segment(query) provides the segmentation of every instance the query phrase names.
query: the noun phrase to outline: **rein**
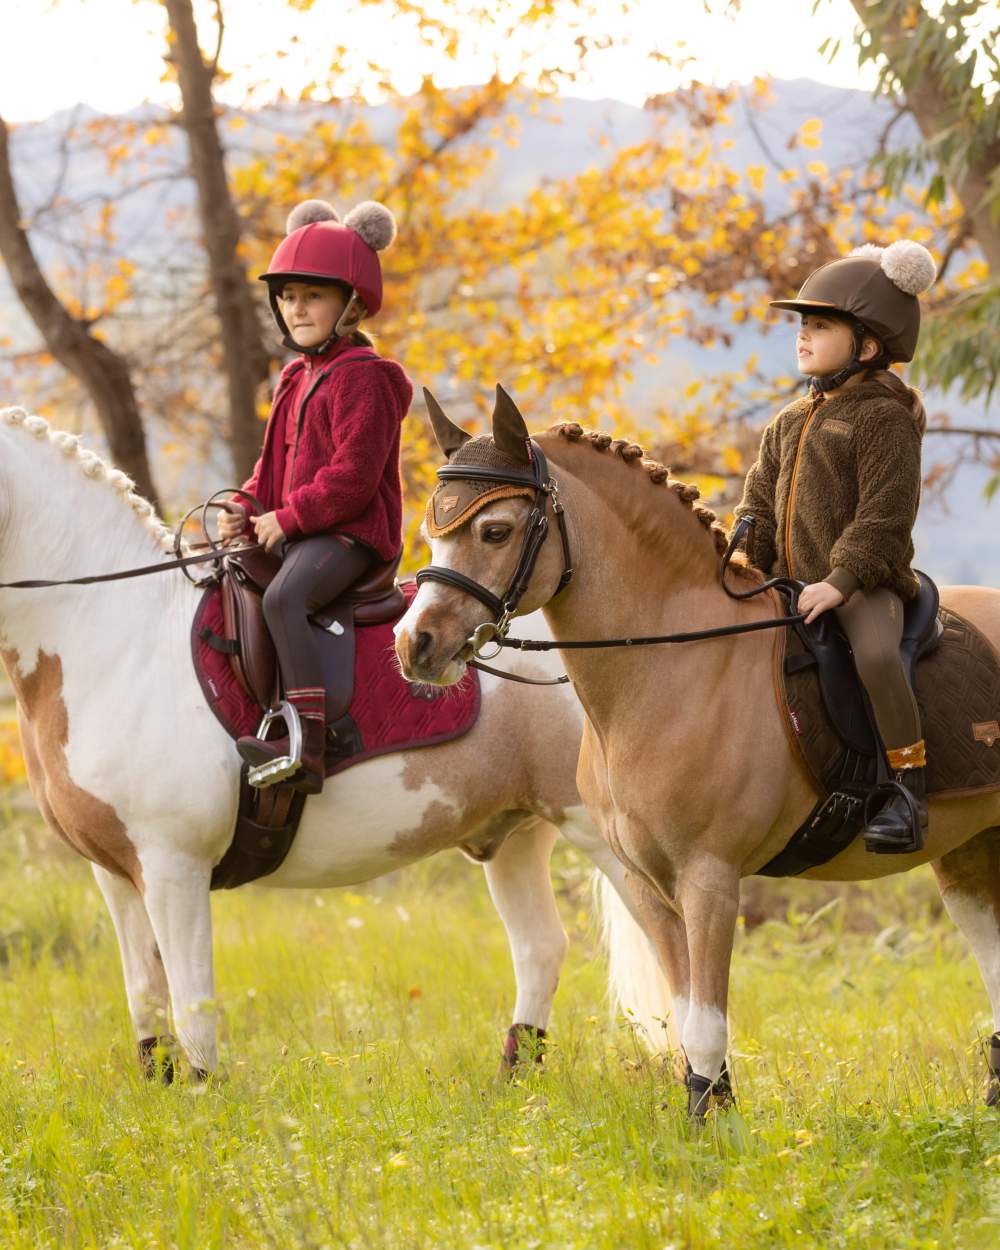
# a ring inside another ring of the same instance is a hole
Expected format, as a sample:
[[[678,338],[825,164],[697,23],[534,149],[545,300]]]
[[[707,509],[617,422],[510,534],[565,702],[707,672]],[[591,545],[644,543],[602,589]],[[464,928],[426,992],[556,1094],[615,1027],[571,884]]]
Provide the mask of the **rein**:
[[[205,554],[182,557],[178,555],[175,559],[116,572],[62,580],[28,579],[10,583],[0,583],[0,589],[35,589],[61,586],[86,585],[124,580],[204,563],[217,562],[226,554],[223,548],[208,536],[206,521],[207,511],[210,507],[226,509],[228,504],[214,502],[215,495],[206,503],[190,510],[178,524],[174,539],[174,550],[177,554],[181,549],[181,535],[185,522],[200,507],[203,531],[211,551]],[[264,544],[254,543],[238,548],[241,554],[260,549]],[[226,493],[244,495],[256,505],[257,501],[245,491],[227,488]],[[208,578],[195,583],[199,585],[207,584],[212,579]]]
[[[481,469],[468,465],[443,465],[437,475],[440,481],[463,479],[499,484],[529,485],[535,490],[535,503],[529,519],[518,562],[506,591],[500,596],[462,573],[440,566],[429,565],[415,574],[418,587],[429,580],[464,591],[482,602],[495,618],[479,625],[467,641],[474,657],[469,663],[472,667],[506,679],[532,685],[555,685],[569,683],[569,676],[543,680],[528,678],[489,667],[482,662],[484,647],[491,644],[497,649],[484,658],[493,659],[504,649],[532,652],[615,648],[686,643],[761,631],[766,629],[795,627],[805,622],[807,614],[796,611],[801,583],[786,577],[773,578],[744,592],[733,591],[726,583],[726,572],[743,535],[756,524],[753,516],[745,516],[737,523],[720,565],[720,582],[727,596],[741,601],[774,588],[787,597],[790,614],[777,618],[694,631],[662,635],[580,640],[539,640],[508,637],[510,626],[518,603],[526,591],[548,529],[545,508],[547,499],[551,497],[562,540],[564,569],[553,598],[569,583],[573,572],[563,506],[560,502],[557,483],[548,475],[547,462],[539,446],[529,438],[527,445],[532,466],[532,477],[498,469]]]

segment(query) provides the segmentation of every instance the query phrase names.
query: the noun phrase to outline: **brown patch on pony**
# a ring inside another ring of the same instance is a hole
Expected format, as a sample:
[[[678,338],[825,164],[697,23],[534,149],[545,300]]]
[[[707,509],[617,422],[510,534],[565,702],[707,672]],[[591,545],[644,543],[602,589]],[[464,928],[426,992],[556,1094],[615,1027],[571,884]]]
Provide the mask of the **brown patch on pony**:
[[[20,675],[16,650],[0,648],[0,655],[9,676],[17,700],[26,768],[32,793],[47,824],[77,852],[115,874],[127,878],[141,893],[143,872],[125,826],[111,806],[76,785],[69,774],[66,752],[68,737],[68,715],[62,695],[63,680],[60,657],[40,652],[35,670],[27,678]]]
[[[721,557],[727,549],[730,536],[711,509],[701,504],[695,505],[701,494],[696,486],[671,478],[669,468],[648,457],[641,446],[599,431],[586,430],[576,422],[567,422],[553,427],[558,434],[572,442],[587,442],[595,451],[610,451],[629,463],[638,460],[652,483],[666,485],[711,534],[717,554]],[[758,582],[764,577],[761,571],[750,565],[744,552],[736,552],[729,566],[736,574]]]

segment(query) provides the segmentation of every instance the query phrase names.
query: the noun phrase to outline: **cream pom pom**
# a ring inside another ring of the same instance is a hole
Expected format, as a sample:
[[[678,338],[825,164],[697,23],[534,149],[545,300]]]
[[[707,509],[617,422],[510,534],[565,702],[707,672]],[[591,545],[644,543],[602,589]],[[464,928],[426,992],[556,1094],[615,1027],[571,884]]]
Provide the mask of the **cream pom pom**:
[[[880,261],[885,249],[877,245],[870,243],[865,243],[852,250],[849,255],[853,257],[863,257],[871,260]]]
[[[911,295],[916,296],[925,291],[932,285],[936,276],[936,268],[933,258],[927,249],[916,241],[900,240],[888,246],[881,255],[881,266],[886,275],[898,288]]]
[[[396,234],[396,225],[394,217],[385,206],[374,201],[365,201],[354,208],[345,218],[344,225],[354,230],[374,251],[381,251],[392,243]]]
[[[323,200],[314,199],[305,201],[294,208],[289,214],[286,224],[286,233],[289,234],[309,224],[324,221],[340,221],[339,216],[330,204]]]

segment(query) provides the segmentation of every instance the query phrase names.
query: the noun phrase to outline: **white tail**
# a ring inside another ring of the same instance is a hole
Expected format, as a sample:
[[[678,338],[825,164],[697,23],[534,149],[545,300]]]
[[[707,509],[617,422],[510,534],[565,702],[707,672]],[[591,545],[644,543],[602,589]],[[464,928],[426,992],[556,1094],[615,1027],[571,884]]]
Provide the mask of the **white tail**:
[[[609,981],[613,1007],[638,1026],[641,1040],[653,1053],[664,1054],[681,1049],[673,1024],[672,1005],[668,983],[652,945],[623,902],[607,876],[599,871],[595,876],[594,889],[609,966]]]

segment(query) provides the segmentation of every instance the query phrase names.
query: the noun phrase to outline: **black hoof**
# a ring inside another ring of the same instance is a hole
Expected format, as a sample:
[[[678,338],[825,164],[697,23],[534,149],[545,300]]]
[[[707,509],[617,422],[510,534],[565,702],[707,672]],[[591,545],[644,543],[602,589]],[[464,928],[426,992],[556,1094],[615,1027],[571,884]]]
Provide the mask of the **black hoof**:
[[[688,1061],[685,1077],[685,1085],[688,1091],[688,1117],[703,1122],[709,1109],[714,1106],[720,1109],[725,1109],[735,1105],[735,1099],[728,1067],[724,1061],[719,1075],[714,1082],[694,1073]]]
[[[147,1080],[159,1082],[166,1086],[172,1085],[175,1077],[175,1068],[170,1048],[173,1046],[173,1038],[167,1035],[160,1037],[148,1037],[140,1040],[138,1044],[138,1053],[140,1069]]]
[[[515,1023],[507,1031],[497,1076],[509,1079],[521,1068],[530,1063],[542,1064],[544,1060],[546,1030],[537,1026]]]

